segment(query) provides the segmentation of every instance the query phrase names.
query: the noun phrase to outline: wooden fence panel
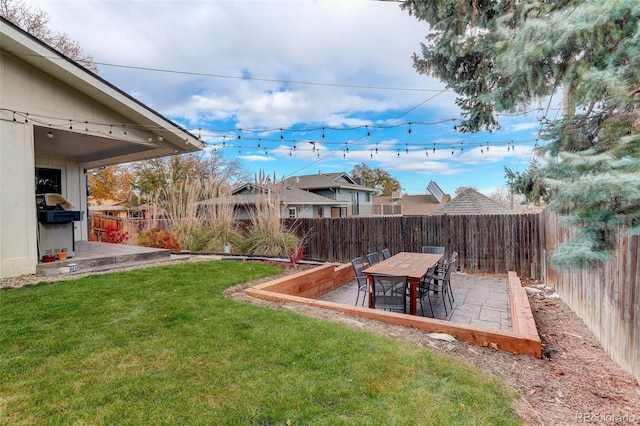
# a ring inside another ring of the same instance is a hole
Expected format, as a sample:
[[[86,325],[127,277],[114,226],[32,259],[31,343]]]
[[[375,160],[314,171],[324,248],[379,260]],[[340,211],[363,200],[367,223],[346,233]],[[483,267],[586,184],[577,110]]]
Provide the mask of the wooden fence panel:
[[[516,271],[522,278],[540,278],[532,273],[531,262],[541,263],[540,220],[537,214],[493,215],[463,216],[459,215],[429,216],[329,218],[288,220],[287,225],[295,229],[298,235],[308,235],[304,253],[308,258],[328,261],[347,262],[354,258],[387,248],[393,253],[404,251],[420,251],[422,245],[437,245],[445,247],[447,258],[455,250],[459,255],[459,270],[471,273],[495,273],[504,274],[509,270]]]
[[[558,244],[569,241],[575,230],[562,226],[559,217],[553,213],[544,211],[542,219],[544,233],[543,239],[546,262],[545,282],[554,286],[564,302],[583,320],[615,362],[640,380],[640,278],[638,274],[640,263],[638,257],[640,237],[628,235],[627,226],[620,226],[612,232],[611,236],[615,242],[611,261],[597,268],[562,271],[555,270],[550,261],[552,252]]]

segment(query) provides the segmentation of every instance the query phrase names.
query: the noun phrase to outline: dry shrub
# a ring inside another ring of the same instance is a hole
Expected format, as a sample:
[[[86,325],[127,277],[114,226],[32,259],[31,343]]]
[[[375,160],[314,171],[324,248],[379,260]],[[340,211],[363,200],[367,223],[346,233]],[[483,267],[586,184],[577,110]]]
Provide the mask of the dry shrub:
[[[150,203],[150,215],[153,219],[148,222],[147,229],[161,227],[168,229],[178,237],[182,246],[186,250],[196,252],[222,252],[225,244],[239,245],[239,241],[242,237],[233,219],[233,209],[229,203],[204,203],[203,200],[213,200],[217,196],[219,185],[215,184],[213,178],[205,181],[198,180],[192,181],[188,180],[171,185],[167,190],[156,193]]]
[[[297,252],[300,243],[300,239],[286,227],[281,219],[282,207],[280,193],[280,187],[281,183],[277,184],[269,184],[265,185],[266,191],[262,193],[259,201],[255,203],[255,208],[250,215],[250,225],[246,232],[241,247],[242,252],[248,254],[256,254],[282,256]]]
[[[168,249],[172,252],[177,252],[182,251],[182,247],[177,236],[169,231],[159,228],[153,228],[139,232],[137,236],[137,245],[149,247]]]

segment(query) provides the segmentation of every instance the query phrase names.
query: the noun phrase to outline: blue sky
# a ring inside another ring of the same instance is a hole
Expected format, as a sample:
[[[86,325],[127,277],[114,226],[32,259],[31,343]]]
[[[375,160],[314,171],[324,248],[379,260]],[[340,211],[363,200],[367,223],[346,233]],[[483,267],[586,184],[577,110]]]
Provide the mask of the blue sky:
[[[398,179],[408,194],[424,194],[429,180],[435,180],[446,193],[453,193],[459,186],[472,186],[487,194],[504,185],[504,166],[521,172],[531,161],[542,105],[534,105],[529,111],[500,117],[502,129],[494,133],[460,134],[454,128],[461,115],[454,102],[455,95],[439,81],[417,73],[412,66],[412,57],[429,31],[428,26],[412,17],[394,2],[354,0],[172,1],[25,0],[26,5],[40,8],[51,16],[49,26],[74,38],[98,65],[102,77],[169,118],[200,134],[210,149],[222,150],[225,156],[239,158],[247,169],[281,177],[321,172],[350,171],[356,163],[366,162],[370,167],[381,167]]]

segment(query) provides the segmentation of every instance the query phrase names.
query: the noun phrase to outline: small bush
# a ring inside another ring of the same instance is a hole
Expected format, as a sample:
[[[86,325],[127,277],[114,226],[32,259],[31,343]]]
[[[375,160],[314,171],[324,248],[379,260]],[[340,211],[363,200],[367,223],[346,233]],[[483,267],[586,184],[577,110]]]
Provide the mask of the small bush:
[[[139,232],[137,237],[136,244],[140,246],[169,249],[172,252],[178,252],[182,250],[181,244],[177,236],[169,231],[159,228],[153,228]]]
[[[130,236],[128,232],[124,232],[124,231],[115,226],[106,226],[105,233],[105,242],[109,243],[113,243],[120,244],[128,241]]]

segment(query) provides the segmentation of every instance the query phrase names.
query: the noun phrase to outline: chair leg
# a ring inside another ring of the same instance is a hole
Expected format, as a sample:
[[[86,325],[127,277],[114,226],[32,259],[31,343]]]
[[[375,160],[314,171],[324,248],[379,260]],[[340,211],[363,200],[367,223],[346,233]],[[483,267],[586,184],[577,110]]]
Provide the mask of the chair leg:
[[[442,297],[444,309],[445,309],[445,315],[448,316],[448,311],[446,307],[446,302],[444,292],[444,287],[442,287],[439,292],[437,291],[435,291],[433,292],[437,294],[440,293]],[[430,303],[431,304],[430,296],[428,295]]]

